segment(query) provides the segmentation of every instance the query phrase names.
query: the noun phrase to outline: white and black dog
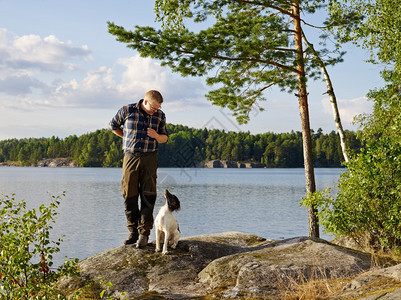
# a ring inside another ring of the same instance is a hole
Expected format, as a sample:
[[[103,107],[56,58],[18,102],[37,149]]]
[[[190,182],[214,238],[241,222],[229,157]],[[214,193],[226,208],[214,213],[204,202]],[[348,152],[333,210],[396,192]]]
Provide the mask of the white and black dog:
[[[162,239],[164,241],[162,254],[168,254],[168,244],[170,244],[171,248],[175,249],[178,243],[180,237],[180,233],[177,221],[173,215],[172,212],[180,209],[180,201],[176,196],[172,194],[166,189],[164,192],[164,195],[166,200],[166,204],[160,208],[155,220],[156,236],[156,247],[155,251],[159,253],[161,249],[160,245]]]

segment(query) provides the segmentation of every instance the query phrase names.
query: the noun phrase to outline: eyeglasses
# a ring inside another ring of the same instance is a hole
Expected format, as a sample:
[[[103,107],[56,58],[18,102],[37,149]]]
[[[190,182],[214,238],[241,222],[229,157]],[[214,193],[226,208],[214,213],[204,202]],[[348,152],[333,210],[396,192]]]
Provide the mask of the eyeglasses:
[[[161,106],[158,108],[153,107],[148,100],[148,103],[150,107],[153,111],[157,111],[157,110],[161,109]]]

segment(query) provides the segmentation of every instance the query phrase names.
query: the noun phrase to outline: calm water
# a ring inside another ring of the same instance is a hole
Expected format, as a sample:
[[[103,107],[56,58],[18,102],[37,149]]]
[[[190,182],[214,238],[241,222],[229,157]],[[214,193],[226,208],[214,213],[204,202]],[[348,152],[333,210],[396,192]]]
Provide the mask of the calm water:
[[[164,203],[163,190],[167,188],[180,199],[182,209],[175,214],[183,237],[228,231],[238,231],[255,234],[270,239],[282,239],[291,237],[308,235],[307,212],[305,208],[299,206],[299,201],[305,194],[305,178],[303,169],[188,169],[160,168],[158,172],[158,196],[154,216]],[[36,207],[43,203],[48,203],[51,195],[61,195],[63,191],[67,192],[60,205],[59,212],[53,233],[54,240],[65,234],[61,249],[60,257],[55,259],[56,263],[65,256],[82,259],[108,249],[122,245],[128,234],[125,224],[123,201],[120,192],[121,169],[91,168],[24,168],[0,167],[0,193],[10,194],[14,193],[17,199],[25,199],[31,207]],[[343,169],[315,169],[317,189],[321,190],[327,187],[333,187]],[[154,230],[149,240],[154,240]],[[321,237],[331,239],[326,234]]]

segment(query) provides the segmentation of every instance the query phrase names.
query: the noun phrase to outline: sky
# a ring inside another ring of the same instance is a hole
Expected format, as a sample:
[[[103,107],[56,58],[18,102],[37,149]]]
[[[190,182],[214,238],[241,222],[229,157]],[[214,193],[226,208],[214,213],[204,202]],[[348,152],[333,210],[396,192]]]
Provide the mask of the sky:
[[[0,140],[15,138],[66,137],[72,135],[81,135],[105,128],[121,106],[141,100],[148,89],[158,89],[164,97],[162,109],[166,114],[168,123],[184,125],[195,128],[223,129],[227,131],[243,131],[252,133],[302,131],[297,97],[273,88],[265,92],[266,101],[258,103],[265,111],[252,110],[248,124],[239,125],[229,110],[213,106],[204,96],[211,87],[207,86],[204,78],[182,77],[161,66],[159,61],[143,58],[135,51],[116,41],[107,29],[107,21],[111,21],[128,29],[134,29],[135,25],[160,27],[155,21],[154,1],[132,0],[79,0],[0,0]],[[347,54],[344,62],[328,69],[336,94],[344,129],[356,130],[358,126],[351,124],[354,115],[371,112],[372,103],[364,97],[370,89],[382,86],[380,67],[364,62],[369,57],[366,52],[352,45],[346,45]],[[312,130],[322,128],[324,133],[336,130],[325,83],[321,81],[308,83],[310,120]]]

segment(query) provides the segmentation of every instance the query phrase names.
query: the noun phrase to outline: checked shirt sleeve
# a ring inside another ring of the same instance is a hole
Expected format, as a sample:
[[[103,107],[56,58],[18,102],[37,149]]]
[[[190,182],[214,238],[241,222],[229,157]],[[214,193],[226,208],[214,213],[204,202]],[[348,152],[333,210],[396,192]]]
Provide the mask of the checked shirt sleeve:
[[[166,118],[164,113],[162,113],[160,117],[160,124],[158,128],[158,134],[167,135],[168,137],[168,132],[166,126]]]
[[[109,123],[109,126],[108,126],[110,130],[115,130],[122,127],[121,126],[124,124],[126,110],[125,107],[121,107],[123,108],[120,108],[116,115],[115,115]]]

